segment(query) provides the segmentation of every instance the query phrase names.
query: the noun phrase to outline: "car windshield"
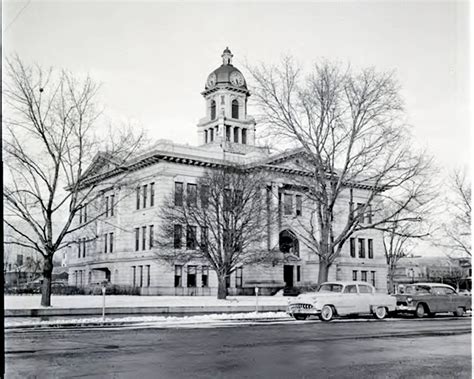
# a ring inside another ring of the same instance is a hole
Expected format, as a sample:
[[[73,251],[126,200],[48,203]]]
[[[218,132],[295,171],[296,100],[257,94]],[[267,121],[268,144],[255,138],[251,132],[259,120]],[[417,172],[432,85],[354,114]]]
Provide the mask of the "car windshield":
[[[405,289],[405,294],[429,294],[430,292],[430,288],[426,286],[417,285],[415,286],[407,286]]]
[[[341,292],[343,287],[341,284],[336,284],[329,283],[321,285],[321,286],[318,291],[319,292]]]

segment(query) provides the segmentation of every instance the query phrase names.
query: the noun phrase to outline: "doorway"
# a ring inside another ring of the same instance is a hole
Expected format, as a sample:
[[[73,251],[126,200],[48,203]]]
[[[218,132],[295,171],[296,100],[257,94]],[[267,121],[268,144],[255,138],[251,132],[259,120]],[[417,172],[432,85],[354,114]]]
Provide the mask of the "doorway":
[[[288,287],[293,287],[294,279],[294,266],[292,265],[284,265],[283,270],[283,279],[285,283],[285,287],[290,288]]]

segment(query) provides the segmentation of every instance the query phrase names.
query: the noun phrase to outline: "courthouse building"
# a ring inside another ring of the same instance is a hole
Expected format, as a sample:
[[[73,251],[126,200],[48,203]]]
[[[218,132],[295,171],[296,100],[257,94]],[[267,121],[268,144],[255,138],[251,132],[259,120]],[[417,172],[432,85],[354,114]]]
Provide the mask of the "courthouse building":
[[[282,288],[302,287],[316,284],[318,279],[318,257],[298,240],[296,227],[307,220],[309,213],[305,196],[294,184],[299,175],[307,175],[299,161],[304,158],[301,149],[277,154],[255,144],[256,121],[247,112],[247,102],[250,95],[244,76],[232,63],[232,53],[226,48],[222,55],[222,65],[208,75],[203,93],[206,112],[197,127],[199,145],[194,147],[160,139],[149,151],[132,158],[125,164],[133,191],[122,186],[99,185],[97,190],[103,191],[102,206],[106,208],[105,215],[91,225],[93,238],[78,235],[78,243],[68,259],[70,285],[85,286],[108,280],[111,284],[139,287],[141,294],[184,295],[208,295],[217,293],[217,277],[207,262],[170,262],[159,259],[159,247],[157,242],[160,220],[160,204],[172,194],[194,190],[198,180],[206,171],[232,164],[251,165],[265,171],[269,178],[266,190],[275,196],[266,196],[267,209],[278,214],[270,230],[267,249],[279,251],[281,258],[271,263],[239,267],[231,275],[228,281],[230,294],[252,294],[255,287],[261,288],[262,293],[274,293]],[[341,253],[329,270],[329,280],[363,280],[373,284],[379,291],[385,291],[387,286],[387,273],[381,233],[373,229],[358,232],[344,245]],[[348,216],[350,203],[364,203],[368,188],[358,185],[346,190],[337,205],[341,228]],[[103,156],[99,155],[87,172],[89,183],[97,183],[113,176]],[[78,216],[77,222],[84,222],[88,217],[85,209]],[[339,227],[336,219],[336,233]]]

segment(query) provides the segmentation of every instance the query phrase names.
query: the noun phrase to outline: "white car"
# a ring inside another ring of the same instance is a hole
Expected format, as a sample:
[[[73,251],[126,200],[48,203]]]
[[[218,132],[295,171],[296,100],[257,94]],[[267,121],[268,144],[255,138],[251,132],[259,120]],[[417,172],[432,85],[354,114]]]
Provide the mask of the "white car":
[[[335,316],[341,316],[367,314],[373,315],[378,319],[383,319],[391,312],[396,311],[396,297],[386,294],[376,292],[374,287],[366,282],[348,281],[337,281],[322,283],[316,292],[311,292],[299,295],[294,299],[289,301],[288,312],[293,317],[298,320],[303,320],[312,315],[317,315],[323,321],[330,321]]]

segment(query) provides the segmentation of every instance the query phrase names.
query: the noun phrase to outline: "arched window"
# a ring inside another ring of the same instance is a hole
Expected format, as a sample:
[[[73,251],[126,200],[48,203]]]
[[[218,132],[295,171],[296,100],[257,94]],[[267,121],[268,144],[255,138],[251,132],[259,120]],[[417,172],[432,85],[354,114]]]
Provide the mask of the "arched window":
[[[211,118],[213,121],[216,117],[216,103],[213,99],[211,102]]]
[[[239,104],[237,100],[235,98],[232,102],[232,118],[237,119],[239,118]]]
[[[297,256],[299,256],[299,242],[295,235],[292,231],[288,230],[283,230],[279,235],[279,247],[280,251],[286,254],[288,253]]]

